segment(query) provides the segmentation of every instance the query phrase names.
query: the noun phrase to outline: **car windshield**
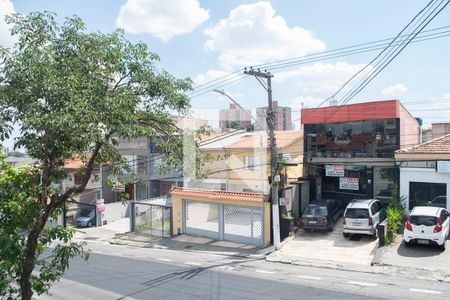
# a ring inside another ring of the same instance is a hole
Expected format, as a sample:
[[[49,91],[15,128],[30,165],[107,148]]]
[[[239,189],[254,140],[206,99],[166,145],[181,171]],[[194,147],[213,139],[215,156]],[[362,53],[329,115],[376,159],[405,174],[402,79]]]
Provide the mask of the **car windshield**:
[[[95,212],[94,210],[82,210],[80,214],[81,217],[90,217],[94,216]]]
[[[440,196],[435,198],[430,202],[437,204],[445,204],[446,202],[446,197],[444,196]]]
[[[368,209],[348,208],[346,213],[345,216],[347,218],[369,218],[369,213]]]
[[[310,215],[315,215],[326,216],[327,214],[327,207],[325,206],[312,204],[308,206],[308,210],[307,214]]]
[[[410,219],[410,223],[414,225],[419,225],[432,226],[436,225],[436,217],[430,216],[411,216]]]

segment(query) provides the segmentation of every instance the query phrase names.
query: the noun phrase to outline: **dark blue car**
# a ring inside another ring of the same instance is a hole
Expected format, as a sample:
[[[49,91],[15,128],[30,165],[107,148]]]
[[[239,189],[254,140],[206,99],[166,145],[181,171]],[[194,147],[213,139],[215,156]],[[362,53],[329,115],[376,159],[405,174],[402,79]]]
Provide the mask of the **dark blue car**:
[[[324,230],[333,231],[334,225],[343,214],[343,210],[341,206],[338,201],[332,200],[322,200],[309,204],[303,215],[299,221],[299,227],[308,230]]]

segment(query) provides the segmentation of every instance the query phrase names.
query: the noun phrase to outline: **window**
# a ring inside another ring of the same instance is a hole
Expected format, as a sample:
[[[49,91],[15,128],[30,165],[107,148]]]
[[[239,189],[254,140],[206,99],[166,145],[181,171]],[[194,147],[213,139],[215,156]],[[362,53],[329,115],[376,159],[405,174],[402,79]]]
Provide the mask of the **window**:
[[[409,209],[412,210],[416,206],[427,206],[429,202],[439,196],[446,197],[446,193],[447,187],[445,183],[439,183],[417,182],[409,182]],[[433,203],[434,206],[438,204]]]
[[[259,165],[258,167],[257,158],[254,156],[245,156],[244,159],[244,163],[245,169],[252,170],[258,169]]]
[[[304,127],[306,139],[306,155],[310,157],[372,157],[377,158],[390,157],[394,157],[394,151],[399,148],[399,125],[398,119],[386,119],[384,120],[373,120],[353,122],[318,124],[305,124]]]
[[[380,206],[378,202],[374,202],[371,207],[372,215],[374,215],[380,210]]]
[[[363,209],[349,208],[346,213],[345,217],[348,218],[352,218],[356,219],[363,218],[369,218],[369,213],[368,209]]]
[[[443,224],[445,224],[443,223],[447,220],[447,216],[444,210],[442,210],[440,216],[440,223]]]
[[[325,206],[321,206],[313,204],[310,204],[308,207],[308,215],[312,215],[325,216],[327,215],[327,207]]]
[[[436,217],[430,216],[419,216],[415,215],[417,216],[411,216],[410,219],[410,223],[413,225],[417,225],[432,226],[436,225]]]

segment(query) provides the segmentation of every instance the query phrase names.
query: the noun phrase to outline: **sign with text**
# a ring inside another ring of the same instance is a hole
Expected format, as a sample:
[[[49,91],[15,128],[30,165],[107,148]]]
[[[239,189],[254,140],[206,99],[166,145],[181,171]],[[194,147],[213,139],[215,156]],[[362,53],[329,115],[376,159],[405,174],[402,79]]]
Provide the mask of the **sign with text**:
[[[352,178],[346,177],[342,177],[340,178],[339,179],[339,185],[340,189],[351,190],[359,190],[359,178]]]
[[[106,207],[105,208],[104,199],[97,199],[96,202],[97,211],[101,213],[103,213],[104,212]]]
[[[437,161],[437,172],[440,173],[450,173],[450,161]]]
[[[344,177],[345,168],[344,165],[326,165],[326,176],[333,177]]]

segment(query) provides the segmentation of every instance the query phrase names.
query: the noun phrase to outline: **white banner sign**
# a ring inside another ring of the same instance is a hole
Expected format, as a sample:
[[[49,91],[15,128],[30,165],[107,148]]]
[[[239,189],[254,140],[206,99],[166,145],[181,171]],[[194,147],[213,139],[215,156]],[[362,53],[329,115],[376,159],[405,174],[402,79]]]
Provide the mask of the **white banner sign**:
[[[326,165],[326,176],[333,177],[344,177],[344,173],[345,169],[343,165]]]
[[[450,173],[450,161],[437,161],[437,172],[440,173]]]
[[[339,179],[340,189],[351,190],[359,190],[359,178],[354,178],[342,177],[340,178]]]

